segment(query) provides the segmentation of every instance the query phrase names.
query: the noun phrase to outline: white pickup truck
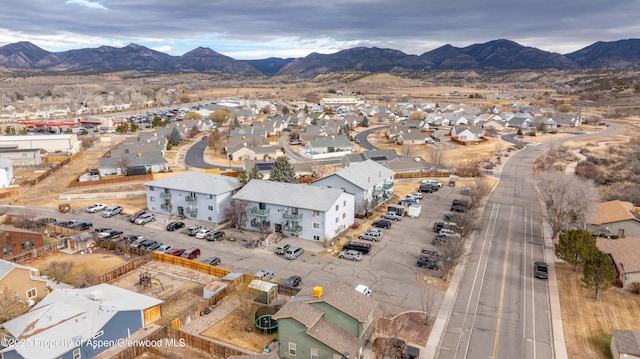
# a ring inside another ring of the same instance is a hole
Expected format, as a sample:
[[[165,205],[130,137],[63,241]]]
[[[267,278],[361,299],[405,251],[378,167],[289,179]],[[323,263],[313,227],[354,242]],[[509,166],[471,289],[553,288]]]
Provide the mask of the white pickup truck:
[[[269,270],[261,269],[263,270],[259,270],[254,276],[256,278],[262,280],[267,280],[272,279],[274,278],[274,274],[273,271]]]

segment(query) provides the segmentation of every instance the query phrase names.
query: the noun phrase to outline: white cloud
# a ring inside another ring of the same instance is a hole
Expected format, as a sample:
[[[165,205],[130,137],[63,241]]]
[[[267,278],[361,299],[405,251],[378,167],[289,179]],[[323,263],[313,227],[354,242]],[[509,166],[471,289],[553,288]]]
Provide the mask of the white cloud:
[[[93,2],[86,0],[67,0],[66,3],[69,4],[73,4],[82,6],[87,8],[94,9],[109,10],[99,2]]]

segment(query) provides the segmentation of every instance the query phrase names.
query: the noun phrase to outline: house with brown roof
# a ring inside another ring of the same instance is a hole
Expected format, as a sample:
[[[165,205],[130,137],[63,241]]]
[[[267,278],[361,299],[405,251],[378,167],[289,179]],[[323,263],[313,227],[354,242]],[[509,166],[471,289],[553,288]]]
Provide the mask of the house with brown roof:
[[[326,358],[333,359],[353,357],[358,357],[362,353],[364,344],[373,332],[373,312],[377,302],[371,298],[342,283],[334,283],[327,287],[305,288],[272,317],[278,321],[279,358]]]
[[[2,254],[0,258],[5,258],[14,256],[34,249],[34,248],[43,246],[43,237],[42,233],[32,231],[8,226],[0,226],[0,246],[2,249]]]
[[[627,236],[640,236],[640,221],[636,216],[636,208],[632,203],[616,200],[596,204],[591,209],[587,215],[586,221],[588,230],[593,233],[598,232],[615,235],[621,238]]]
[[[611,239],[599,237],[596,240],[597,247],[602,251],[610,255],[613,261],[616,270],[618,283],[624,288],[628,287],[635,282],[640,282],[640,257],[636,254],[640,253],[640,237],[628,237],[616,239]]]
[[[4,292],[5,288],[10,289],[15,295],[24,300],[29,300],[38,301],[48,294],[47,286],[48,286],[47,280],[40,277],[38,269],[3,260],[0,260],[0,293]]]

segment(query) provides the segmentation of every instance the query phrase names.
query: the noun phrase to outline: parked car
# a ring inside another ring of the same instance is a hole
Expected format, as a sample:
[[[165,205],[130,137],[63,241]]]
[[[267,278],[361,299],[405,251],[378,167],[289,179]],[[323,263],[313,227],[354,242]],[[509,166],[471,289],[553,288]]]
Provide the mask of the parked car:
[[[433,228],[434,232],[440,232],[440,230],[445,229],[449,229],[453,230],[457,232],[460,229],[455,222],[435,222]]]
[[[133,247],[138,248],[140,245],[142,243],[148,239],[143,238],[145,237],[140,236],[140,237],[132,242],[131,242],[130,246]]]
[[[128,235],[124,235],[122,240],[130,244],[136,241],[136,240],[143,239],[144,237],[140,235],[134,234],[126,234]]]
[[[183,222],[169,222],[171,223],[167,224],[166,229],[168,231],[174,231],[181,228],[185,227],[185,223]]]
[[[422,268],[426,268],[436,270],[440,269],[440,264],[431,257],[424,256],[420,256],[417,261],[417,265]]]
[[[207,232],[205,236],[205,239],[208,241],[217,241],[224,238],[225,236],[225,232],[220,230],[212,230],[208,232]]]
[[[395,212],[391,211],[387,211],[387,212],[382,213],[382,218],[392,220],[398,221],[402,220],[402,216],[399,215]]]
[[[99,233],[98,235],[100,238],[113,240],[119,238],[123,233],[123,231],[115,229],[108,230],[110,231]]]
[[[378,241],[382,239],[383,235],[381,230],[371,228],[359,234],[358,239],[365,240],[374,241]]]
[[[285,251],[284,258],[286,259],[293,260],[300,256],[304,251],[303,247],[291,246]]]
[[[379,228],[390,229],[392,225],[392,224],[389,220],[383,219],[379,220],[373,221],[372,226]]]
[[[164,244],[162,245],[156,249],[156,252],[166,253],[173,249],[174,247],[173,245],[169,244]]]
[[[202,226],[198,225],[194,225],[188,228],[188,235],[191,236],[195,236],[198,232],[199,230],[203,228]]]
[[[360,251],[354,250],[344,250],[340,252],[339,257],[340,258],[348,259],[356,261],[360,261],[362,258],[362,254]]]
[[[275,254],[282,255],[284,255],[285,251],[289,248],[290,248],[290,244],[282,243],[281,243],[276,247]]]
[[[432,244],[437,246],[446,244],[447,240],[447,236],[438,234],[438,235],[435,236],[432,241]]]
[[[435,180],[429,179],[427,179],[422,181],[423,184],[427,184],[434,185],[440,188],[444,187],[442,183]]]
[[[534,263],[535,276],[538,278],[543,279],[547,279],[548,277],[548,265],[544,262],[538,261]]]
[[[90,213],[95,213],[103,210],[107,208],[107,205],[105,204],[100,203],[96,203],[86,208],[86,211]]]
[[[370,243],[355,241],[348,241],[343,245],[342,250],[355,250],[363,253],[364,254],[368,254],[371,250],[372,247]]]
[[[151,239],[148,239],[144,241],[138,246],[138,248],[148,250],[154,250],[160,247],[163,244],[160,241]]]
[[[129,217],[129,221],[133,223],[134,223],[137,218],[143,214],[147,212],[145,211],[140,211],[136,212]]]
[[[289,142],[290,145],[300,145],[302,144],[302,140],[298,139],[291,139]]]
[[[203,263],[215,266],[219,265],[221,263],[221,259],[218,257],[217,257],[213,256],[215,257],[210,257],[203,260]]]
[[[118,214],[121,214],[123,210],[123,207],[119,206],[109,206],[103,211],[102,215],[104,218],[108,218]]]
[[[187,250],[185,249],[179,249],[175,248],[166,252],[167,254],[176,256],[180,256]]]
[[[423,198],[423,194],[420,192],[414,192],[407,195],[408,198],[421,199]]]
[[[433,186],[427,185],[422,185],[418,188],[418,192],[425,193],[433,193],[434,191],[432,187]]]
[[[97,233],[107,232],[113,229],[114,228],[108,227],[99,227],[94,229],[94,231]]]
[[[457,205],[465,207],[467,207],[467,202],[462,200],[456,199],[455,198],[452,202],[452,206],[457,206]]]
[[[453,230],[448,228],[444,228],[437,232],[441,235],[443,235],[449,237],[460,237],[460,234]]]
[[[300,285],[301,283],[301,277],[296,275],[292,276],[291,276],[285,280],[284,284],[287,286],[296,287]]]
[[[80,231],[85,230],[91,229],[93,228],[93,224],[90,222],[85,222],[79,221],[81,222],[76,222],[72,224],[70,224],[67,228],[78,230]]]
[[[211,230],[203,227],[196,232],[195,237],[199,239],[204,239],[205,235]]]
[[[256,278],[262,280],[266,280],[273,279],[274,277],[274,272],[270,270],[264,269],[260,270],[253,276]]]
[[[450,209],[452,212],[456,212],[463,213],[466,211],[464,206],[460,205],[452,205]]]
[[[144,225],[144,224],[155,220],[154,214],[148,212],[141,215],[136,219],[134,223],[140,225]]]
[[[462,215],[458,213],[446,213],[443,215],[443,219],[446,221],[459,221],[462,217]]]
[[[192,259],[190,260],[195,259],[199,257],[201,253],[200,249],[193,247],[184,251],[180,256],[183,258]]]
[[[400,205],[409,206],[413,204],[417,204],[420,202],[416,199],[412,198],[404,198],[398,201],[399,206]]]

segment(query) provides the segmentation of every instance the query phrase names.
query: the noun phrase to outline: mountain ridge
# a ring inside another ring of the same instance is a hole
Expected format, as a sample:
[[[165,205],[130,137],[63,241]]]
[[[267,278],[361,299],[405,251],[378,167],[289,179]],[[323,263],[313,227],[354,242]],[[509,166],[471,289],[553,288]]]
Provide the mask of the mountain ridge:
[[[78,49],[59,52],[49,52],[30,42],[18,42],[0,47],[0,66],[17,71],[34,70],[60,72],[102,72],[130,70],[146,73],[218,73],[245,76],[290,76],[310,78],[323,74],[345,71],[360,71],[376,73],[389,72],[417,72],[449,70],[539,70],[547,69],[568,70],[594,68],[627,68],[640,66],[640,39],[627,39],[608,42],[599,41],[586,47],[568,54],[561,54],[521,45],[508,39],[498,39],[462,47],[457,47],[447,44],[419,55],[411,55],[395,49],[371,47],[356,47],[329,54],[312,53],[304,57],[283,59],[274,57],[256,60],[238,60],[204,47],[199,47],[180,56],[170,55],[133,43],[121,48],[108,46]]]

